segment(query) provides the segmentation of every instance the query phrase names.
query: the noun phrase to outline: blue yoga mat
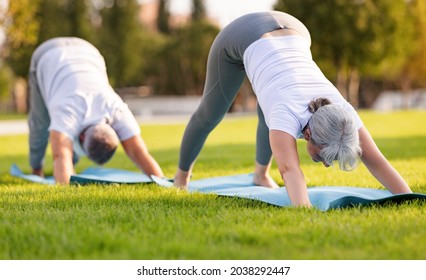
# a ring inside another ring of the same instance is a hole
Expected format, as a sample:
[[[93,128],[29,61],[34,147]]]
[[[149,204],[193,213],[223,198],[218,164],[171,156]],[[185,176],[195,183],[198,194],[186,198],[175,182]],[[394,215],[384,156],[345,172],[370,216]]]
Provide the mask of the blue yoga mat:
[[[70,184],[80,184],[80,185],[97,183],[102,184],[114,183],[127,184],[148,183],[152,183],[153,181],[149,176],[143,173],[139,172],[128,171],[119,169],[107,168],[96,167],[94,168],[89,168],[85,169],[82,173],[71,176],[70,180]]]
[[[71,176],[70,180],[70,184],[77,184],[81,185],[98,183],[99,184],[108,184],[115,183],[126,184],[145,183],[149,183],[153,182],[151,178],[145,174],[137,172],[128,171],[119,169],[96,167],[90,167],[78,174]],[[17,177],[33,182],[38,183],[47,184],[51,185],[55,183],[53,176],[44,178],[36,175],[28,174],[24,174],[16,165],[12,165],[10,172],[11,175]]]
[[[404,194],[394,195],[386,190],[381,190],[366,188],[343,186],[325,186],[323,187],[308,187],[308,194],[312,205],[322,211],[326,211],[332,209],[344,208],[359,205],[382,204],[386,202],[399,202],[416,199],[426,200],[426,194]],[[291,206],[291,202],[289,198],[285,187],[274,189],[267,188],[253,185],[253,174],[242,174],[244,175],[225,176],[191,181],[188,187],[188,192],[199,192],[216,194],[222,196],[237,197],[251,199],[261,201],[273,205],[282,207]],[[165,187],[172,187],[173,183],[169,180],[152,176],[153,180],[158,184]]]
[[[385,190],[345,186],[326,186],[322,187],[312,187],[308,188],[308,195],[313,206],[323,211],[359,205],[382,204],[386,202],[399,202],[416,199],[426,200],[426,194],[417,194],[419,193],[394,195]],[[291,206],[291,202],[284,187],[276,189],[271,189],[253,185],[253,174],[235,175],[209,178],[191,181],[188,187],[188,192],[198,192],[216,194],[220,196],[237,197],[261,201],[269,204],[282,207]],[[116,169],[96,167],[97,168],[89,168],[78,174],[71,177],[71,184],[105,184],[116,183],[125,184],[154,182],[163,187],[173,187],[171,180],[154,176],[149,177],[142,173]],[[38,176],[25,174],[14,164],[10,170],[11,175],[33,182],[47,184],[55,184],[52,177],[43,178]]]
[[[19,167],[14,164],[13,164],[10,169],[10,174],[15,177],[16,177],[29,181],[37,183],[53,185],[55,182],[53,177],[41,177],[37,175],[29,174],[24,174],[19,168]]]

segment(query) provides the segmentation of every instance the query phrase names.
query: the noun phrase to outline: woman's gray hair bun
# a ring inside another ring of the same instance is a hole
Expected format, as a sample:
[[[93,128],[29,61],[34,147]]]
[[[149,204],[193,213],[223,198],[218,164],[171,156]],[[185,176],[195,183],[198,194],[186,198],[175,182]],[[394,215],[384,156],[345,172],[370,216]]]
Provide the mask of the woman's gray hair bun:
[[[335,160],[339,161],[339,167],[343,170],[352,170],[357,166],[358,159],[361,154],[361,150],[358,132],[355,121],[351,113],[341,107],[341,106],[333,104],[327,98],[319,98],[310,102],[309,107],[309,111],[313,114],[308,124],[311,134],[311,140],[313,144],[321,148],[320,155],[326,164],[331,165]]]
[[[308,107],[309,112],[314,113],[321,107],[327,105],[331,104],[331,101],[329,99],[325,98],[318,98],[314,100],[312,100],[309,104],[309,109]]]

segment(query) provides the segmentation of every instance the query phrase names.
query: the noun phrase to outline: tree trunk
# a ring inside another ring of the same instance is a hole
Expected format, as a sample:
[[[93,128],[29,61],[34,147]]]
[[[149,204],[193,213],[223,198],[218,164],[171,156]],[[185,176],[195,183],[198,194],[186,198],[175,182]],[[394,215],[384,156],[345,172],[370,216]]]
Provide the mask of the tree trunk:
[[[343,69],[341,68],[337,68],[336,85],[336,87],[344,98],[347,100],[349,98],[347,90],[347,75]]]
[[[359,93],[360,77],[359,73],[357,69],[352,69],[350,72],[348,83],[348,95],[349,99],[348,100],[353,106],[356,110],[359,106]]]
[[[27,84],[26,79],[22,78],[18,78],[15,82],[13,92],[13,96],[14,110],[18,113],[23,114],[27,113],[28,109],[27,102],[28,95],[27,90]]]

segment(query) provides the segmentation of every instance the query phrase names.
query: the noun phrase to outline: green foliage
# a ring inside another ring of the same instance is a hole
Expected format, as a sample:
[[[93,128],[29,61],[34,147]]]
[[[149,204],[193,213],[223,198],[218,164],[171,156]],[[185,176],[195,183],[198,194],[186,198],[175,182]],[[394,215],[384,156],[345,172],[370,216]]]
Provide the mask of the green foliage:
[[[9,97],[9,94],[12,88],[12,74],[11,70],[7,67],[3,67],[5,66],[1,67],[0,68],[0,102],[3,101]]]
[[[379,259],[424,260],[426,256],[426,203],[415,202],[391,205],[335,210],[324,213],[314,209],[282,208],[244,199],[218,197],[214,195],[188,193],[147,184],[125,185],[93,185],[81,187],[46,186],[28,183],[9,176],[7,170],[15,162],[28,173],[27,152],[27,135],[17,136],[0,136],[0,145],[0,259],[210,259],[291,259],[372,260]],[[361,117],[385,155],[409,183],[414,192],[426,193],[426,131],[421,129],[426,119],[426,111],[389,113],[360,112]],[[234,118],[228,117],[211,133],[195,166],[193,179],[249,172],[253,171],[256,117]],[[170,125],[142,125],[143,136],[151,152],[161,165],[167,176],[172,177],[175,171],[184,124]],[[349,173],[332,168],[327,169],[309,159],[305,149],[305,142],[298,142],[302,166],[309,185],[344,185],[381,188],[378,182],[361,166]],[[136,169],[121,149],[107,166],[132,170]],[[90,164],[84,160],[77,165],[79,171]],[[282,183],[274,165],[272,175],[277,181]],[[46,169],[51,174],[51,162],[49,154]]]
[[[70,25],[70,36],[78,37],[84,39],[88,41],[93,41],[94,37],[94,30],[91,17],[92,16],[90,12],[91,6],[89,6],[87,0],[74,0],[68,2],[66,8],[68,12],[68,16]]]
[[[407,3],[403,0],[393,1],[382,0],[378,1],[367,0],[363,1],[330,0],[322,1],[310,0],[306,1],[288,0],[277,1],[276,9],[288,12],[301,20],[311,32],[314,56],[318,59],[332,62],[337,71],[341,68],[355,68],[360,69],[362,74],[368,75],[383,74],[390,76],[398,74],[401,69],[403,63],[412,50],[414,27],[412,19],[409,15]]]
[[[405,63],[415,49],[415,28],[420,28],[414,24],[414,20],[409,11],[409,3],[404,0],[389,1],[385,0],[376,1],[370,0],[355,1],[339,0],[327,0],[323,1],[309,0],[304,1],[292,0],[279,0],[275,6],[276,9],[290,13],[302,21],[310,31],[312,39],[312,48],[313,56],[327,77],[334,81],[341,94],[357,108],[359,101],[359,89],[362,78],[372,78],[384,81],[397,81],[399,76],[403,73]]]
[[[38,44],[55,37],[74,36],[82,38],[90,41],[91,37],[94,32],[94,30],[91,24],[89,13],[89,6],[87,5],[85,0],[65,0],[61,1],[51,0],[41,0],[41,4],[37,15],[40,23],[40,32],[38,36]]]
[[[106,60],[108,74],[112,85],[117,88],[132,86],[152,86],[157,94],[201,94],[204,82],[207,56],[211,44],[219,29],[203,20],[205,16],[205,9],[202,1],[194,1],[194,22],[180,28],[172,30],[167,25],[160,29],[163,33],[147,30],[142,26],[138,17],[140,6],[136,0],[89,1],[83,0],[72,1],[68,0],[39,0],[33,1],[23,0],[11,1],[7,16],[0,23],[7,31],[6,52],[2,52],[7,63],[12,68],[14,76],[27,77],[31,56],[37,46],[47,40],[55,37],[74,36],[86,39],[98,48]],[[168,1],[161,1],[159,13],[159,20],[169,23]]]
[[[205,10],[204,0],[192,0],[192,13],[191,15],[192,21],[198,21],[205,20],[206,18],[206,8]]]
[[[137,18],[138,14],[138,5],[136,1],[132,0],[117,0],[112,2],[112,5],[103,7],[100,12],[102,19],[102,23],[99,29],[99,42],[98,47],[105,58],[111,83],[116,87],[121,87],[140,84],[139,77],[140,77],[141,55],[147,55],[142,53],[140,47],[143,43],[142,33],[143,29],[139,23]]]
[[[416,42],[413,44],[416,48],[413,54],[405,64],[404,71],[402,77],[403,81],[411,83],[413,87],[426,87],[426,43],[426,0],[415,0],[411,1],[410,10],[410,17],[414,19],[416,28]]]
[[[168,6],[169,0],[159,0],[159,7],[157,21],[157,27],[160,32],[165,34],[169,34],[170,32],[169,20],[170,18],[170,13],[168,9]]]
[[[7,42],[7,46],[15,51],[19,52],[19,48],[28,45],[35,44],[37,41],[37,33],[39,29],[39,23],[33,20],[38,8],[40,0],[15,0],[13,1],[9,1],[8,9],[4,17],[0,18],[0,25],[5,29]]]
[[[7,17],[9,24],[6,25],[6,45],[9,52],[6,57],[8,64],[13,68],[15,76],[27,77],[30,60],[32,54],[36,47],[43,42],[53,37],[70,36],[75,36],[90,40],[94,31],[91,25],[89,13],[89,8],[86,0],[66,0],[62,1],[50,0],[17,0],[15,1],[9,1],[10,8]]]
[[[141,86],[153,86],[155,94],[193,95],[202,93],[204,81],[207,56],[212,42],[219,29],[205,21],[206,12],[203,0],[192,0],[192,21],[185,26],[174,29],[169,26],[170,13],[168,9],[168,0],[161,0],[157,25],[159,31],[149,31],[139,24],[138,14],[140,7],[137,0],[100,0],[96,1],[78,0],[9,0],[9,8],[5,17],[0,18],[0,26],[6,30],[6,41],[0,57],[13,71],[14,76],[27,77],[30,58],[36,46],[48,39],[59,36],[76,36],[87,40],[99,48],[106,60],[110,79],[114,87]],[[288,12],[301,19],[311,31],[313,44],[312,48],[314,57],[328,78],[335,82],[342,94],[351,101],[353,98],[349,91],[358,93],[359,81],[372,80],[389,84],[399,83],[395,87],[425,86],[425,55],[426,51],[425,0],[374,1],[370,0],[357,1],[335,0],[318,1],[310,0],[299,1],[291,0],[281,0],[276,3],[276,9]],[[364,83],[364,89],[371,90],[370,84]]]
[[[174,31],[168,38],[168,42],[160,52],[161,65],[157,92],[161,94],[186,95],[192,95],[201,94],[203,89],[206,72],[207,56],[212,43],[219,31],[217,27],[205,21],[200,21],[195,24],[191,24],[180,28]]]
[[[38,35],[40,28],[40,22],[35,19],[41,0],[15,0],[13,1],[9,1],[9,7],[3,22],[0,22],[0,26],[4,26],[5,30],[6,40],[2,54],[0,59],[5,58],[16,75],[21,76],[26,76],[28,69],[30,56],[38,41]]]

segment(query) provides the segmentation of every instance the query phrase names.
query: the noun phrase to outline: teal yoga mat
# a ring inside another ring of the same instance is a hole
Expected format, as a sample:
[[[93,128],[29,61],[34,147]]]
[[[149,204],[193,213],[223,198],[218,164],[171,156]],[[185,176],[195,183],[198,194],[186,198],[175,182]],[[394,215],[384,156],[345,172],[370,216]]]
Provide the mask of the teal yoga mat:
[[[119,183],[124,184],[147,183],[151,183],[152,179],[145,174],[139,172],[135,172],[118,169],[97,167],[89,167],[80,173],[75,175],[72,175],[70,179],[70,184],[77,184],[81,185],[98,183],[96,184],[106,184]],[[21,178],[25,180],[37,183],[47,184],[51,185],[55,183],[53,177],[48,177],[44,178],[36,175],[28,174],[24,174],[16,165],[12,165],[10,171],[10,175]]]
[[[308,195],[313,206],[323,211],[334,209],[356,206],[365,206],[373,204],[382,204],[388,202],[397,203],[417,199],[426,201],[426,194],[418,194],[420,193],[393,195],[386,190],[346,186],[320,186],[308,188]],[[188,192],[197,192],[215,194],[220,196],[235,197],[257,200],[273,205],[281,207],[291,206],[291,202],[284,187],[276,189],[270,189],[263,187],[253,185],[253,174],[238,174],[240,175],[223,176],[191,181],[188,187]],[[123,170],[119,169],[103,168],[88,168],[79,174],[71,176],[71,184],[77,184],[81,185],[98,183],[103,184],[116,183],[125,184],[154,182],[163,187],[173,187],[171,180],[154,176],[151,178],[142,173]],[[44,178],[34,175],[25,174],[14,164],[10,171],[11,175],[33,182],[47,184],[55,184],[52,177]]]
[[[426,194],[404,194],[394,195],[386,190],[382,190],[367,188],[344,186],[322,186],[320,187],[308,187],[308,194],[312,205],[322,211],[326,211],[332,209],[344,208],[356,206],[365,206],[373,204],[382,204],[388,202],[392,202],[397,203],[410,200],[418,199],[426,201]],[[269,204],[281,207],[292,206],[285,187],[271,189],[253,185],[253,174],[243,174],[241,175],[225,176],[191,181],[188,187],[188,192],[195,192],[212,193],[222,196],[237,197],[261,201]],[[152,176],[154,181],[158,184],[165,187],[172,187],[173,183],[169,180]]]
[[[19,167],[14,164],[13,164],[10,169],[10,174],[15,177],[16,177],[29,181],[37,183],[53,185],[55,182],[53,177],[41,177],[36,175],[30,174],[24,174]]]

